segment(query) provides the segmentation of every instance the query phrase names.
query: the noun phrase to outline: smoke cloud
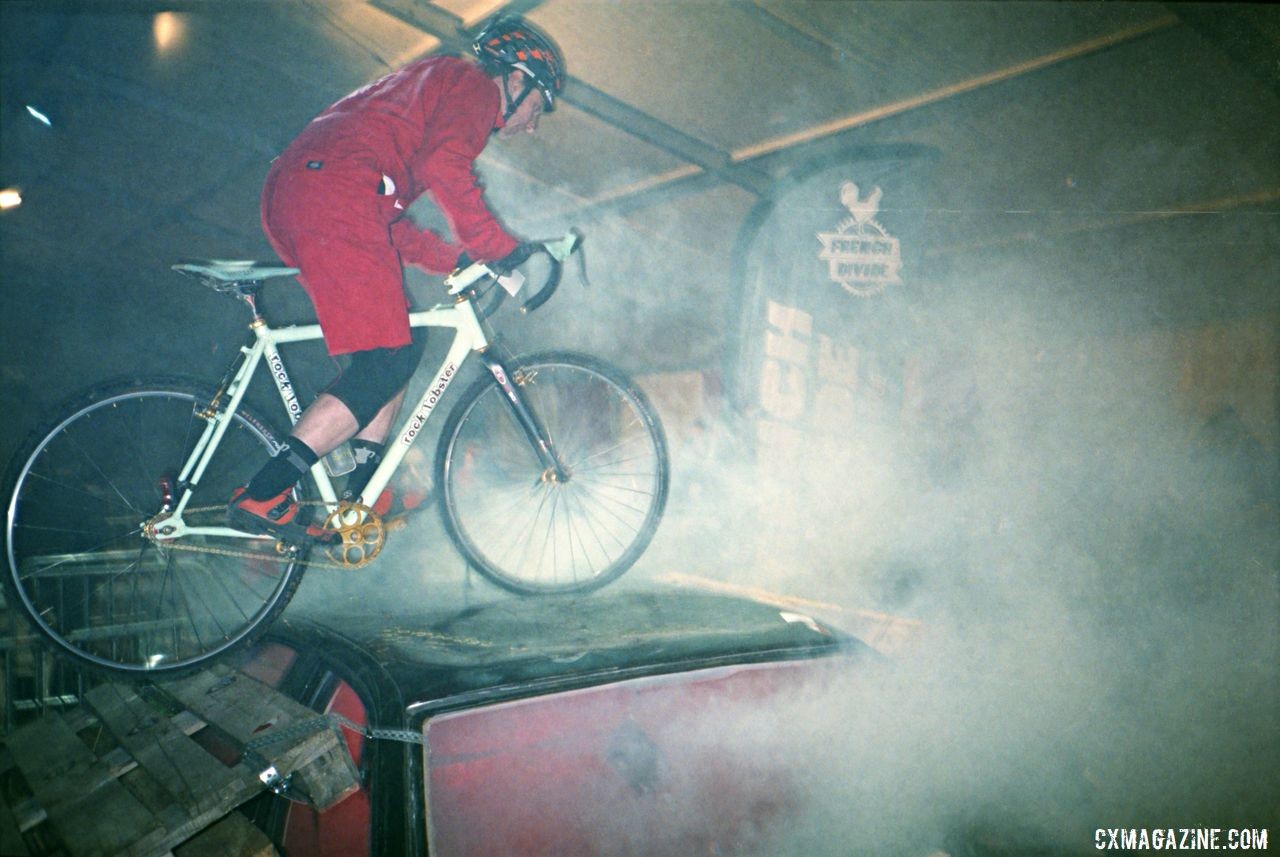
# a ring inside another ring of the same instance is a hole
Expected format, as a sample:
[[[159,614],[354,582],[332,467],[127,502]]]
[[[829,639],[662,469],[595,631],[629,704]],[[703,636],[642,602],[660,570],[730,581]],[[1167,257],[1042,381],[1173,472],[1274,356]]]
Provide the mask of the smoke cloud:
[[[1001,256],[990,259],[983,278],[955,273],[923,286],[930,313],[914,320],[919,397],[896,412],[868,410],[852,423],[817,426],[804,454],[784,469],[755,455],[753,415],[732,412],[713,384],[673,393],[671,374],[642,378],[667,420],[674,460],[672,499],[655,544],[618,587],[689,581],[800,601],[818,616],[877,642],[875,616],[887,616],[913,633],[883,664],[865,663],[799,701],[716,727],[708,745],[790,774],[784,787],[804,796],[798,818],[761,832],[760,855],[963,852],[977,842],[995,853],[1074,853],[1092,849],[1095,828],[1122,826],[1273,826],[1280,803],[1277,664],[1280,647],[1276,457],[1273,321],[1254,317],[1215,335],[1150,318],[1141,303],[1055,290],[1034,265]],[[715,298],[720,279],[680,288],[691,267],[676,223],[642,234],[620,220],[587,225],[593,286],[566,280],[566,295],[504,334],[515,351],[556,346],[611,353],[619,336],[636,345],[632,371],[652,365],[668,343],[722,342],[728,309]],[[1229,385],[1201,372],[1205,363],[1228,364]],[[897,338],[859,343],[869,351],[902,349]]]
[[[650,568],[683,567],[721,582],[809,600],[815,612],[837,625],[864,627],[866,609],[919,621],[912,639],[884,664],[863,668],[784,712],[742,727],[740,753],[781,746],[784,769],[804,772],[808,823],[788,823],[761,854],[962,853],[964,842],[983,842],[997,853],[1073,853],[1091,850],[1096,827],[1274,826],[1280,801],[1277,673],[1280,607],[1274,422],[1265,406],[1252,426],[1241,415],[1257,403],[1221,390],[1197,390],[1188,367],[1202,359],[1191,332],[1118,332],[1114,318],[1085,318],[1024,288],[995,294],[976,283],[951,282],[932,296],[946,322],[922,329],[925,400],[912,419],[835,426],[786,473],[751,458],[748,426],[740,418],[705,424],[675,473],[679,488]],[[1255,381],[1263,394],[1274,381],[1274,352],[1241,321],[1239,334],[1216,359],[1265,367]]]

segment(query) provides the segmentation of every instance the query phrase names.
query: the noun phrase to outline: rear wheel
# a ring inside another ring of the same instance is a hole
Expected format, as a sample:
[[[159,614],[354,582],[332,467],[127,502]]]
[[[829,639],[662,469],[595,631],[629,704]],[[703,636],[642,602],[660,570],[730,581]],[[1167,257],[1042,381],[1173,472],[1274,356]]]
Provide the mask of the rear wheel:
[[[545,465],[520,425],[501,387],[488,376],[466,391],[444,427],[437,453],[437,478],[446,530],[472,566],[503,588],[522,593],[580,592],[603,586],[627,571],[648,546],[661,518],[667,495],[669,468],[663,428],[642,392],[619,371],[590,357],[553,353],[515,360],[510,366],[518,391],[560,457],[567,478],[562,479]]]
[[[206,662],[256,637],[292,597],[305,569],[300,556],[281,557],[271,539],[187,536],[168,546],[146,538],[143,525],[175,501],[175,479],[208,423],[200,414],[210,401],[197,383],[172,378],[116,384],[92,392],[69,407],[64,418],[45,431],[36,433],[12,463],[6,482],[6,588],[12,605],[61,651],[95,667],[134,673],[178,672]],[[244,407],[235,414],[183,517],[186,525],[221,525],[232,488],[244,483],[280,444],[265,423]]]

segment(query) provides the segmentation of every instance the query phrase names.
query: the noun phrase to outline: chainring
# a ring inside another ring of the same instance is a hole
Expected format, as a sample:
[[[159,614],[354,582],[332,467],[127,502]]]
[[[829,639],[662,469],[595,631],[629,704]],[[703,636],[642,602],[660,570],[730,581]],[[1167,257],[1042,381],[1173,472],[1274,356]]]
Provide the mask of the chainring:
[[[321,527],[324,531],[336,534],[337,543],[322,540],[318,543],[333,564],[349,569],[360,568],[372,562],[381,551],[385,541],[387,531],[380,516],[369,507],[362,504],[343,501],[327,515]]]

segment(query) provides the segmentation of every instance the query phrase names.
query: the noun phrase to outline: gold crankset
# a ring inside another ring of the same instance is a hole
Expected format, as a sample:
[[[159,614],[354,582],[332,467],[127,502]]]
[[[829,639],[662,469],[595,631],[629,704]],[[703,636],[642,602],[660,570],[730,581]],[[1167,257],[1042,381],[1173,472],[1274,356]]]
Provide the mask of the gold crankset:
[[[348,569],[360,568],[370,563],[380,553],[385,542],[387,530],[380,516],[369,507],[361,504],[343,501],[327,515],[321,527],[326,534],[333,533],[328,539],[322,539],[320,545],[329,559],[335,564]]]
[[[360,568],[370,563],[381,552],[388,532],[402,525],[396,517],[386,522],[369,507],[341,500],[336,508],[330,511],[319,529],[323,531],[315,546],[322,549],[327,561],[319,560],[314,555],[305,561],[312,566],[318,565],[348,569]],[[257,551],[244,551],[191,543],[185,540],[166,540],[162,538],[167,533],[157,525],[170,515],[163,511],[142,525],[142,535],[159,548],[260,560],[271,556]],[[282,562],[297,562],[300,547],[282,539],[275,542],[275,560]],[[187,508],[187,514],[220,513],[225,511],[225,506]],[[303,505],[325,505],[320,501],[303,501]]]

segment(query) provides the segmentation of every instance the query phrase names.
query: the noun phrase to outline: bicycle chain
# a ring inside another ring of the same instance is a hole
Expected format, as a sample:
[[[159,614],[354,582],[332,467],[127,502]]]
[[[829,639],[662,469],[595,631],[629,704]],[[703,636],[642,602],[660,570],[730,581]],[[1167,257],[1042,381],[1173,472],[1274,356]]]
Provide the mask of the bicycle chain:
[[[181,540],[163,541],[155,539],[152,522],[166,518],[169,513],[161,513],[150,520],[143,528],[144,536],[158,546],[168,549],[202,553],[246,559],[274,561],[284,563],[298,562],[310,566],[341,568],[345,570],[361,568],[373,561],[385,543],[387,529],[379,515],[370,508],[361,504],[342,502],[325,517],[322,529],[337,534],[340,540],[336,545],[317,540],[314,546],[322,548],[322,557],[309,556],[305,558],[293,554],[294,547],[282,539],[275,542],[276,555],[186,543]],[[185,513],[191,515],[225,511],[225,505],[188,508]],[[300,501],[299,506],[328,506],[322,501]],[[340,523],[353,511],[360,514],[353,523]]]

